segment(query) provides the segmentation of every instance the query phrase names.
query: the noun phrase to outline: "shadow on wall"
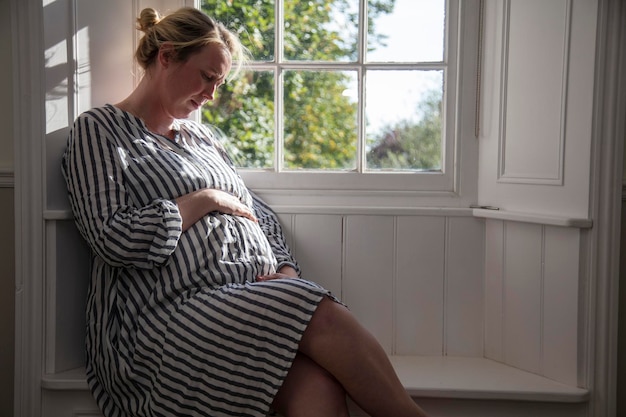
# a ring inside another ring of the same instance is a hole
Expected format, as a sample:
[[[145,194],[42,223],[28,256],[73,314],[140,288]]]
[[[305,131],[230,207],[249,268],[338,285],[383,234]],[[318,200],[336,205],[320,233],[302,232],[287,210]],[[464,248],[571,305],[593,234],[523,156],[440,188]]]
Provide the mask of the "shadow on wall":
[[[46,317],[50,318],[45,323],[46,343],[54,346],[53,353],[45,358],[45,369],[53,374],[84,365],[84,313],[88,281],[90,252],[75,226],[71,215],[66,186],[61,173],[61,160],[74,119],[79,114],[93,107],[120,101],[133,89],[133,53],[138,34],[131,19],[136,13],[134,3],[127,0],[109,0],[105,2],[78,2],[71,0],[50,0],[43,8],[45,63],[45,140],[43,147],[45,158],[45,194],[44,209],[46,254],[50,263],[46,265]],[[72,258],[73,262],[61,261]]]
[[[139,34],[129,17],[135,14],[134,3],[126,0],[110,0],[106,2],[77,2],[69,0],[52,0],[46,4],[43,10],[44,17],[46,108],[46,135],[45,144],[46,166],[46,200],[44,206],[46,210],[70,210],[65,187],[60,170],[61,156],[66,144],[68,133],[77,115],[93,107],[121,101],[133,88],[135,71],[133,55]]]
[[[14,233],[15,227],[14,214],[14,189],[12,184],[5,184],[0,184],[0,252],[0,416],[12,416],[14,412],[14,379],[15,313],[15,244]],[[0,71],[0,124],[3,128],[3,135],[0,139],[0,169],[5,170],[9,173],[13,170],[13,88],[12,43],[13,39],[11,5],[9,1],[0,0],[0,54],[4,61]]]
[[[622,416],[626,415],[626,379],[626,308],[622,307],[626,304],[626,208],[626,201],[622,200],[621,244],[620,265],[619,301],[620,305],[618,319],[618,348],[617,352],[618,358],[617,382],[616,411],[616,416]]]
[[[13,416],[14,372],[14,341],[15,319],[15,263],[14,238],[14,189],[9,187],[4,188],[0,187],[0,236],[4,237],[0,241],[0,371],[0,416]]]

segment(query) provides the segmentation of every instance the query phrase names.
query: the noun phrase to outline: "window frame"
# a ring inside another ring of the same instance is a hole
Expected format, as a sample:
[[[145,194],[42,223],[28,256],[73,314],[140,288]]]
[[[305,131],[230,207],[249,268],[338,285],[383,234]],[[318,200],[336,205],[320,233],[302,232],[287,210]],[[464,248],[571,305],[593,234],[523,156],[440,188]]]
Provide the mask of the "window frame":
[[[277,196],[302,198],[314,194],[321,204],[325,203],[325,196],[335,204],[360,204],[363,198],[397,206],[432,205],[468,205],[475,199],[474,186],[470,186],[470,194],[463,198],[464,202],[452,201],[451,197],[458,199],[461,195],[461,176],[466,184],[477,184],[477,152],[474,146],[462,143],[475,138],[474,134],[476,119],[475,115],[477,91],[477,48],[479,33],[478,20],[479,0],[446,0],[444,55],[442,62],[389,63],[383,62],[370,63],[364,61],[364,50],[367,46],[364,34],[367,0],[360,1],[359,26],[359,57],[355,62],[288,61],[284,59],[281,31],[284,25],[282,2],[277,0],[275,6],[277,33],[274,40],[276,56],[274,61],[250,62],[246,69],[258,71],[271,71],[274,75],[275,124],[274,137],[275,148],[274,167],[270,169],[239,168],[240,174],[249,187],[265,194],[272,194]],[[363,147],[366,142],[365,129],[365,79],[368,70],[430,70],[443,70],[443,92],[444,123],[442,127],[442,171],[364,171],[366,153]],[[283,73],[291,70],[319,70],[356,71],[358,85],[358,110],[357,119],[358,131],[356,171],[306,170],[288,170],[283,168]],[[464,118],[462,114],[472,114]],[[444,199],[432,199],[437,196]]]

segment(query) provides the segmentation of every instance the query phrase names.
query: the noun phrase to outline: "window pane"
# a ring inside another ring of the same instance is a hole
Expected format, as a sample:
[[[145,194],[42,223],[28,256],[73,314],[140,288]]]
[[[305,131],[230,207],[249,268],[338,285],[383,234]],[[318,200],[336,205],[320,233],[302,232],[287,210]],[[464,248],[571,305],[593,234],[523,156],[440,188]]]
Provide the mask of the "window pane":
[[[357,44],[358,0],[311,0],[307,1],[284,1],[285,26],[284,37],[284,55],[287,60],[327,61],[355,61],[357,54]]]
[[[356,166],[357,133],[356,72],[350,71],[287,71],[284,75],[284,165],[285,169],[320,169],[353,170]]]
[[[273,73],[268,71],[249,71],[243,73],[236,79],[220,87],[213,102],[209,102],[202,110],[202,119],[203,123],[211,124],[222,130],[226,136],[223,141],[225,147],[237,166],[248,168],[272,168],[274,164],[274,81]]]
[[[367,157],[367,169],[430,170],[440,170],[442,154],[442,127],[443,71],[419,71],[368,71],[366,81]]]
[[[367,61],[372,62],[438,62],[443,61],[445,18],[445,0],[396,0],[391,13],[380,5],[386,2],[368,0],[368,18],[373,31],[368,37],[368,44]]]
[[[274,47],[275,25],[275,0],[238,1],[210,0],[201,0],[201,7],[208,15],[223,23],[238,34],[242,42],[251,52],[254,60],[261,61],[271,61],[275,59]]]

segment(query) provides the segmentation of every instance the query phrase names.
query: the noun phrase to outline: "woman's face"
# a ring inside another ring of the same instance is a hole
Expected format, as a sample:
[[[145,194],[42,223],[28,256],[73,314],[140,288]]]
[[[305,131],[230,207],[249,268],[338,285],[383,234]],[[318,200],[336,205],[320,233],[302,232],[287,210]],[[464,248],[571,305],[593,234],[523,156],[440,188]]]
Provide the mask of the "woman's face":
[[[164,84],[163,101],[162,105],[172,118],[187,118],[192,111],[197,109],[209,100],[213,100],[216,89],[223,84],[231,68],[232,61],[229,52],[220,45],[216,44],[208,44],[198,52],[191,55],[186,61],[178,62],[171,60],[163,61],[166,79]]]

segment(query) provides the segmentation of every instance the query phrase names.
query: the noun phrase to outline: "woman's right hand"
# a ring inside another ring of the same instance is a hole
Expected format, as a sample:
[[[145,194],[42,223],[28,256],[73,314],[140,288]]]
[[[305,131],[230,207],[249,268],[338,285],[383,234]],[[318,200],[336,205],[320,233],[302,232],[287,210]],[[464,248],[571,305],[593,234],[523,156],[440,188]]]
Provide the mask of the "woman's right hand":
[[[251,209],[240,201],[238,198],[231,194],[217,189],[205,189],[203,190],[207,195],[208,200],[213,201],[214,209],[208,211],[211,212],[216,211],[222,213],[245,217],[257,223],[258,221]]]
[[[183,221],[182,229],[184,231],[208,213],[217,212],[244,217],[254,222],[258,221],[252,210],[244,204],[235,196],[226,192],[215,189],[204,188],[182,196],[176,199],[177,204]]]

